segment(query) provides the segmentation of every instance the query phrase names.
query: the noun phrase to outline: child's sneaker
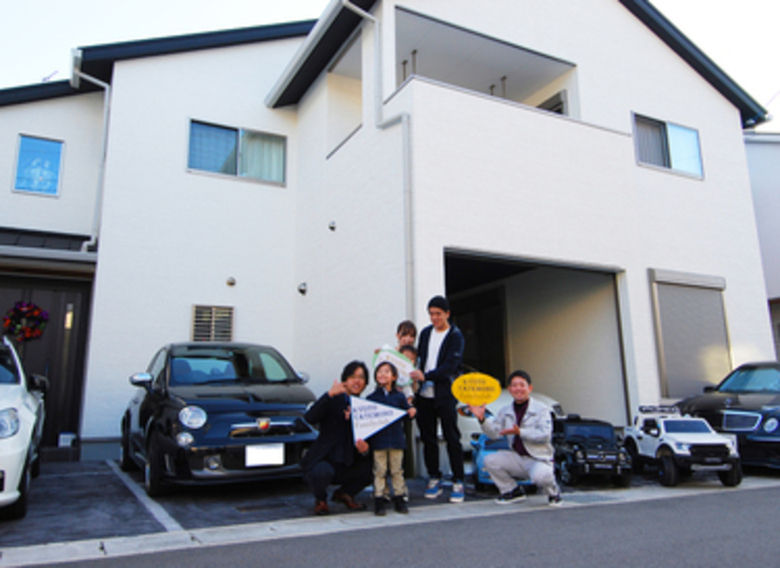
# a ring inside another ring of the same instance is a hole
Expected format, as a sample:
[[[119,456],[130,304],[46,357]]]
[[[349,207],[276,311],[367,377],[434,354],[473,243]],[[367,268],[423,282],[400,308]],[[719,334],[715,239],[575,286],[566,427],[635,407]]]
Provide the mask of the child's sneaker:
[[[386,514],[385,509],[385,499],[382,497],[378,497],[374,499],[375,511],[375,515],[379,516],[383,516]]]
[[[562,504],[562,500],[559,492],[558,494],[549,496],[548,499],[548,505],[551,506],[556,507],[560,507]]]
[[[440,480],[436,478],[429,479],[427,487],[425,491],[424,496],[429,499],[434,499],[441,495],[442,491]]]
[[[402,514],[406,514],[409,512],[405,496],[396,496],[394,499],[395,511]]]
[[[508,504],[514,502],[525,500],[526,496],[525,492],[521,486],[517,486],[516,488],[509,492],[500,495],[495,501],[496,503],[501,504]]]
[[[465,497],[465,493],[464,486],[463,482],[454,482],[453,484],[452,491],[450,497],[450,502],[455,503],[459,503],[464,501]]]

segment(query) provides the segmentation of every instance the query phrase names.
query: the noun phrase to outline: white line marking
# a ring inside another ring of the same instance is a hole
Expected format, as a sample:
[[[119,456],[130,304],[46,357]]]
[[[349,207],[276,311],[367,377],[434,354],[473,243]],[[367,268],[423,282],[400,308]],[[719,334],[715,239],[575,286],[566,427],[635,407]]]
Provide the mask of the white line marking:
[[[168,532],[177,531],[183,531],[184,529],[177,521],[170,516],[164,508],[151,498],[128,476],[120,469],[114,461],[110,460],[105,460],[108,465],[139,501],[148,511]]]

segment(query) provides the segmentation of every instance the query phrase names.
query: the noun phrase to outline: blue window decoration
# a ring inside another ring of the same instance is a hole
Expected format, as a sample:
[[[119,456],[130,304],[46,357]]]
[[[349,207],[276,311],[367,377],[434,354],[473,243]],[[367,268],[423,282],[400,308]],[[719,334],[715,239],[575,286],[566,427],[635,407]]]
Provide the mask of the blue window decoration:
[[[20,140],[18,162],[14,189],[18,190],[47,195],[58,195],[63,142],[56,141],[26,136],[21,135]]]

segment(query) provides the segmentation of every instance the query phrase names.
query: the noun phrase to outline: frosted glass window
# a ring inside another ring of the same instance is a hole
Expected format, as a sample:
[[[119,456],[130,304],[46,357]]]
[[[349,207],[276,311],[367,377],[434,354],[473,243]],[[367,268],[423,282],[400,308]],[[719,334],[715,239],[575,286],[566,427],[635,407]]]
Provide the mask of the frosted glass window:
[[[20,137],[17,167],[14,188],[18,190],[47,195],[57,195],[59,189],[63,142],[32,137],[22,135]]]

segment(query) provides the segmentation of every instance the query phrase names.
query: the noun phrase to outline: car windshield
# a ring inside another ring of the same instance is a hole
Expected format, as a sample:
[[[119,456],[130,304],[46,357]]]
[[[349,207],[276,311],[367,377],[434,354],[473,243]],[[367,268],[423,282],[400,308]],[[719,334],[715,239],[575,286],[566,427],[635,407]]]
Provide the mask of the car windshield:
[[[738,370],[731,374],[717,389],[719,392],[732,393],[780,393],[780,369],[772,367],[764,367],[760,368],[751,368]]]
[[[171,363],[170,384],[174,386],[207,384],[268,383],[300,382],[299,378],[280,354],[271,348],[256,346],[226,347],[199,346],[174,347],[171,353]]]
[[[20,382],[18,373],[13,356],[8,348],[3,345],[0,349],[0,384],[17,384]]]
[[[596,438],[610,441],[614,439],[614,435],[613,428],[605,424],[566,424],[565,429],[567,439],[568,438],[580,438],[585,439]]]
[[[666,420],[664,423],[665,429],[667,433],[709,433],[712,431],[706,421],[702,420],[693,420],[688,419],[684,420]]]

